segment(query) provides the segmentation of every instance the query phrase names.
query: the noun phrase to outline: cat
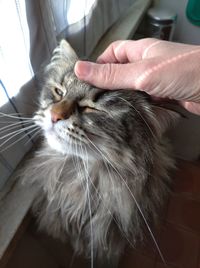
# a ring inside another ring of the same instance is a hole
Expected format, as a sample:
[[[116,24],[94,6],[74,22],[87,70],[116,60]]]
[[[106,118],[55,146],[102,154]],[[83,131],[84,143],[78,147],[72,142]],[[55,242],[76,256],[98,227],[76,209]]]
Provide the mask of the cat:
[[[129,243],[135,245],[136,241],[142,239],[144,229],[149,227],[148,222],[155,222],[170,190],[170,171],[174,169],[174,161],[164,134],[167,129],[177,117],[176,113],[156,106],[148,96],[140,91],[126,90],[105,90],[97,88],[77,79],[73,71],[75,63],[78,59],[75,52],[66,41],[62,40],[54,51],[51,62],[44,68],[41,94],[39,100],[40,106],[34,117],[34,121],[42,130],[45,138],[41,147],[27,166],[24,172],[25,182],[38,184],[41,190],[36,199],[33,208],[38,219],[39,227],[45,230],[51,235],[64,241],[70,241],[76,253],[94,259],[118,261],[124,249],[125,245]]]

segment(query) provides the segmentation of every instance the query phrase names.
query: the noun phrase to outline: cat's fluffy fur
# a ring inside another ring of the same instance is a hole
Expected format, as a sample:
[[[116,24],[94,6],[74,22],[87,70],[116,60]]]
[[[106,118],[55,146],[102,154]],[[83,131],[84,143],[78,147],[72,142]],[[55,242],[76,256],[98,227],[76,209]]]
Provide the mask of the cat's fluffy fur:
[[[41,125],[45,138],[44,144],[25,170],[26,181],[40,185],[41,191],[35,202],[34,210],[37,214],[40,228],[45,229],[50,234],[63,240],[69,239],[77,253],[83,253],[88,256],[92,254],[99,258],[117,259],[128,241],[134,244],[137,239],[141,237],[145,226],[144,217],[148,222],[156,219],[159,210],[169,191],[170,179],[168,173],[174,166],[174,162],[169,154],[163,133],[173,117],[174,113],[167,112],[153,105],[147,97],[140,92],[124,90],[114,91],[100,90],[78,80],[74,74],[73,68],[77,58],[76,54],[66,42],[62,41],[55,51],[50,64],[44,70],[42,90],[40,100],[40,107],[35,116],[36,124]],[[59,108],[60,118],[52,122],[52,109],[61,103],[65,104]],[[67,107],[70,101],[70,114]]]

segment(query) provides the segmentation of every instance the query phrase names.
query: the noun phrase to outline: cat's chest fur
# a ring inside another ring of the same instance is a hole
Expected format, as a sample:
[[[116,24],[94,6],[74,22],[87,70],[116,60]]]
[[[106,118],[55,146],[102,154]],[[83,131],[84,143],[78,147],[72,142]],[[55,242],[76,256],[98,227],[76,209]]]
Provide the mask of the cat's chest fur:
[[[127,196],[127,189],[114,170],[106,163],[100,160],[93,161],[83,160],[80,158],[68,156],[64,157],[54,155],[50,156],[47,156],[46,161],[40,159],[43,163],[42,177],[38,176],[33,179],[38,182],[48,202],[48,209],[54,212],[59,210],[61,214],[69,218],[78,219],[79,217],[88,219],[89,210],[91,210],[93,219],[98,214],[102,217],[106,216],[109,212],[113,214],[113,210],[115,210],[117,199],[126,191],[124,198]],[[120,213],[118,209],[115,213]],[[43,168],[45,164],[46,168]]]
[[[85,252],[91,240],[95,243],[97,252],[99,256],[103,255],[104,249],[108,255],[113,253],[108,251],[108,245],[120,230],[128,233],[132,226],[131,219],[135,205],[125,184],[116,172],[109,164],[99,160],[93,161],[84,161],[79,158],[67,156],[65,157],[47,149],[40,152],[35,158],[35,172],[37,176],[33,174],[32,178],[32,182],[39,184],[42,190],[35,202],[34,209],[38,217],[41,229],[47,229],[50,234],[65,241],[70,236],[71,243],[77,252]],[[137,191],[139,194],[139,186],[135,192],[134,187],[134,179],[129,184],[130,189],[137,197]],[[116,253],[118,256],[123,247],[124,243],[121,241],[121,246],[116,246]],[[91,228],[96,231],[92,231],[92,239],[90,236]]]

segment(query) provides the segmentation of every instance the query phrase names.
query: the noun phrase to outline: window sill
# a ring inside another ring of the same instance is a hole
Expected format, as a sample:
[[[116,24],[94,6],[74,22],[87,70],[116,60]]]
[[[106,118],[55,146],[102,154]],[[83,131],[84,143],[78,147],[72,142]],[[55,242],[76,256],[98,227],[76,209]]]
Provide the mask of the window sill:
[[[9,247],[10,243],[13,239],[17,232],[23,220],[27,214],[36,195],[39,189],[35,186],[27,186],[23,185],[21,179],[17,179],[17,170],[10,178],[8,182],[5,186],[3,190],[0,194],[0,261],[0,265],[3,260],[4,255],[7,255],[7,249],[9,252]],[[17,168],[19,169],[21,165]]]
[[[99,42],[90,56],[91,60],[96,60],[99,55],[106,49],[111,42],[118,40],[123,40],[132,38],[136,31],[152,1],[153,0],[135,0],[135,1],[129,9],[106,33],[100,40]]]

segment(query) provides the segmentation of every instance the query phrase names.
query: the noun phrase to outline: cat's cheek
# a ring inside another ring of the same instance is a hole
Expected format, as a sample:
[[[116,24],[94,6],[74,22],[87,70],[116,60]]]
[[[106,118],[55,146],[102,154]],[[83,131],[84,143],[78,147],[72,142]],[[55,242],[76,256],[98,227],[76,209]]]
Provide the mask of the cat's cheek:
[[[51,131],[53,128],[53,123],[51,119],[51,116],[49,111],[46,111],[44,120],[43,125],[43,129],[46,131]]]
[[[61,144],[53,133],[49,131],[50,132],[46,132],[45,135],[47,141],[50,147],[55,150],[63,154],[66,154],[66,150],[65,146],[62,145],[64,144]]]

